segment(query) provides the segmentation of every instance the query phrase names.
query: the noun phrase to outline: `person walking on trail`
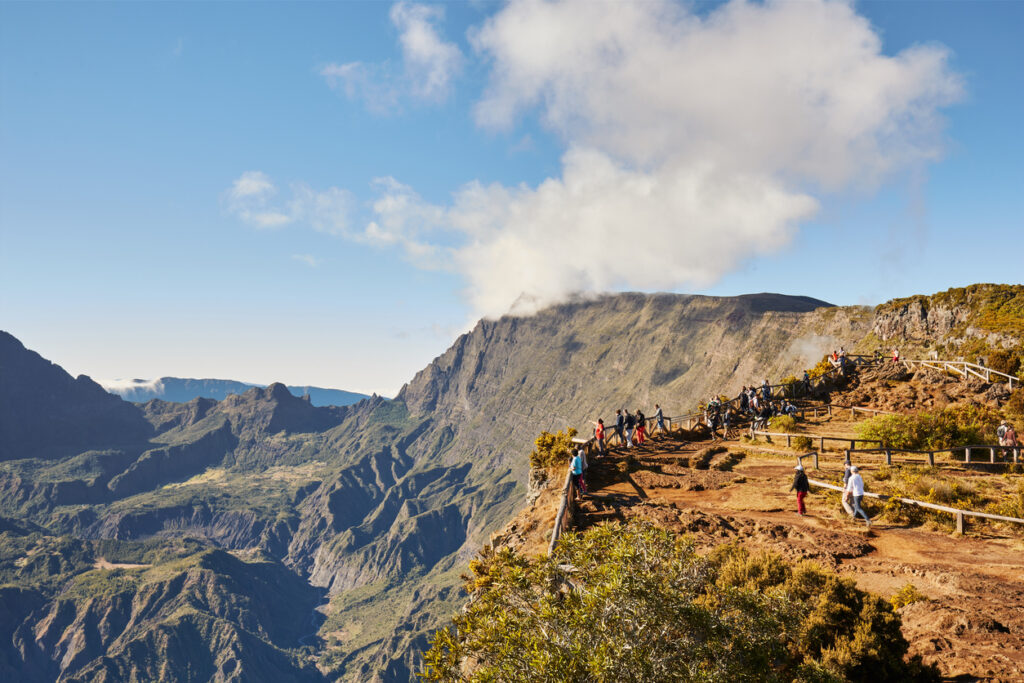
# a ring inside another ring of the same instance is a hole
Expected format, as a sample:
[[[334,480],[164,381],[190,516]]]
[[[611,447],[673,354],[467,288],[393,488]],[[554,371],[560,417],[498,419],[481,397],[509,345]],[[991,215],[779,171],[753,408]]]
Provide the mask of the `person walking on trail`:
[[[605,442],[605,427],[603,421],[600,417],[599,420],[593,423],[595,426],[594,432],[597,448],[599,455],[604,455],[606,451]]]
[[[806,514],[804,499],[810,490],[809,486],[809,482],[802,464],[797,464],[794,469],[796,470],[793,482],[791,486],[790,491],[796,490],[798,513],[801,516]]]
[[[621,409],[616,409],[616,416],[615,431],[621,445],[625,444],[626,441],[624,433],[624,418]]]
[[[636,428],[637,444],[641,445],[645,442],[646,436],[646,418],[640,409],[637,409],[636,414],[637,427]]]
[[[851,463],[849,459],[846,459],[844,463],[844,468],[842,481],[844,489],[844,494],[841,498],[841,503],[843,508],[847,514],[852,516],[854,513],[852,506],[847,501],[845,497],[845,489],[848,484],[851,474]]]
[[[811,386],[810,377],[808,371],[804,369],[802,381],[804,387],[804,391],[807,396],[811,393]]]
[[[625,412],[624,424],[626,436],[626,448],[633,448],[633,435],[636,424],[636,417],[626,409]]]
[[[569,453],[572,457],[570,467],[577,492],[576,499],[579,500],[581,496],[587,493],[584,477],[584,459],[581,450],[575,454],[570,450]]]
[[[731,409],[727,405],[723,412],[722,418],[723,432],[722,438],[725,439],[729,438],[730,434],[731,413]]]
[[[659,405],[655,404],[656,411],[655,413],[656,425],[656,429],[663,433],[667,433],[665,428],[663,412]],[[653,436],[653,429],[652,434]]]
[[[749,405],[749,397],[747,393],[747,387],[744,385],[738,397],[738,404],[740,412],[747,412]]]
[[[766,402],[771,400],[772,394],[771,387],[767,378],[766,378],[762,385],[762,397]]]
[[[861,506],[865,491],[864,483],[857,466],[850,466],[850,476],[843,494],[844,500],[849,500],[853,509],[851,519],[856,519],[856,515],[859,514],[865,519],[867,528],[871,527],[871,520],[863,510]]]

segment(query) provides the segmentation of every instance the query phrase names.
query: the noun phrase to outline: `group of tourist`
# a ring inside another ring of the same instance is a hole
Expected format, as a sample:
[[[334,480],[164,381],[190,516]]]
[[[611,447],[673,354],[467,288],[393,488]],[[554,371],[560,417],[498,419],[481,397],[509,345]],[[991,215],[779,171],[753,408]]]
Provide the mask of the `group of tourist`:
[[[617,409],[614,427],[614,434],[619,438],[619,443],[630,449],[635,445],[642,445],[656,431],[666,431],[663,411],[659,404],[655,404],[655,411],[652,418],[647,418],[640,408],[633,414],[627,409]],[[603,419],[598,419],[594,424],[594,433],[598,454],[603,456],[607,451],[606,436],[606,429]],[[655,422],[648,432],[648,420]]]
[[[871,525],[871,520],[861,506],[865,493],[865,485],[858,467],[853,465],[848,460],[844,463],[843,488],[841,501],[844,509],[854,521],[859,514],[865,521],[868,529]],[[794,467],[796,471],[790,491],[796,491],[797,497],[797,513],[802,516],[806,514],[806,509],[804,501],[810,490],[810,485],[802,464],[798,464]]]
[[[997,429],[997,436],[999,445],[1003,447],[1003,454],[1004,458],[1012,457],[1015,451],[1021,447],[1014,427],[1004,419]]]

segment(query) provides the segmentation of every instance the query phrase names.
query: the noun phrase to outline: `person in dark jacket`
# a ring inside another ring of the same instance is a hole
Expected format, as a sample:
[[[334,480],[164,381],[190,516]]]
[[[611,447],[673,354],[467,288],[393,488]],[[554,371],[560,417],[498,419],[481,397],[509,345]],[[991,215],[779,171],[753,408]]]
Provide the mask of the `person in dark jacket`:
[[[804,499],[809,492],[809,482],[801,463],[794,468],[796,471],[790,491],[796,490],[797,496],[798,515],[806,515]]]

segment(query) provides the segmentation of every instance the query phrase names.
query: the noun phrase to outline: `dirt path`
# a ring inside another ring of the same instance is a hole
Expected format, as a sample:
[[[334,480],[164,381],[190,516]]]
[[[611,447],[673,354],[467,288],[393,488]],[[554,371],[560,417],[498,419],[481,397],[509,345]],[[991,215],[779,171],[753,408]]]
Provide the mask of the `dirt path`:
[[[920,527],[899,526],[876,521],[868,531],[862,522],[851,522],[836,504],[814,491],[808,500],[808,516],[796,515],[794,494],[789,493],[794,461],[750,453],[744,455],[708,454],[708,442],[688,443],[663,439],[635,452],[628,468],[623,451],[593,462],[588,474],[591,494],[582,504],[576,522],[583,527],[609,520],[642,517],[693,536],[699,545],[710,546],[730,541],[771,549],[792,559],[811,558],[855,578],[860,587],[887,598],[910,582],[930,599],[901,608],[904,632],[911,644],[911,651],[938,665],[946,677],[964,676],[961,680],[1024,681],[1024,537],[988,527],[971,530],[964,538]],[[838,472],[838,460],[821,462],[826,471]],[[743,446],[737,443],[725,443],[734,451]]]

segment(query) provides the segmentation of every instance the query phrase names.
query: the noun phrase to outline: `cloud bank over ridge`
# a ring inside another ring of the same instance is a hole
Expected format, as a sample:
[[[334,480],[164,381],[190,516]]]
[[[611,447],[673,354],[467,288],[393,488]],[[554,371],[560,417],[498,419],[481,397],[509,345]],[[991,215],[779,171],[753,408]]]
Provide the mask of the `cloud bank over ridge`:
[[[783,248],[829,193],[874,188],[893,173],[937,160],[942,155],[942,108],[962,98],[962,81],[949,67],[947,50],[939,46],[914,46],[890,57],[869,22],[845,2],[729,2],[704,15],[669,0],[628,3],[524,0],[506,5],[469,34],[476,57],[488,65],[489,81],[473,112],[479,127],[510,131],[522,117],[536,113],[565,143],[560,174],[535,186],[465,183],[445,206],[431,205],[398,180],[384,177],[373,182],[379,195],[361,220],[353,220],[348,190],[293,187],[293,198],[281,208],[271,202],[277,190],[265,176],[251,171],[234,182],[229,209],[256,226],[273,227],[308,218],[349,239],[402,250],[417,267],[453,269],[466,279],[466,296],[478,316],[497,316],[512,310],[525,313],[583,290],[705,288],[752,256]],[[401,12],[438,21],[429,11],[402,2]],[[429,69],[419,82],[434,93]]]

